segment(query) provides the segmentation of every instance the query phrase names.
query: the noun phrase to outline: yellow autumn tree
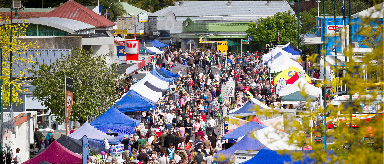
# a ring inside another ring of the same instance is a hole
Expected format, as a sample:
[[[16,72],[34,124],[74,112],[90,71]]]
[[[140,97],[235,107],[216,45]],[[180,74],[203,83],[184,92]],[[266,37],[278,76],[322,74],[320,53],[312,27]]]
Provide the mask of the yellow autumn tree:
[[[28,26],[27,22],[19,23],[15,23],[11,24],[8,18],[6,18],[3,25],[0,29],[0,47],[2,50],[2,62],[1,79],[3,80],[2,91],[2,100],[3,106],[10,106],[10,94],[12,94],[12,103],[20,104],[23,100],[18,97],[19,94],[29,91],[21,87],[24,83],[25,85],[28,80],[25,75],[29,68],[25,67],[27,63],[33,63],[32,56],[25,58],[18,57],[17,54],[22,54],[29,49],[38,48],[37,42],[33,43],[28,43],[23,41]],[[22,68],[20,72],[16,72],[16,67]],[[10,79],[12,76],[12,80]],[[12,58],[9,57],[12,56]]]

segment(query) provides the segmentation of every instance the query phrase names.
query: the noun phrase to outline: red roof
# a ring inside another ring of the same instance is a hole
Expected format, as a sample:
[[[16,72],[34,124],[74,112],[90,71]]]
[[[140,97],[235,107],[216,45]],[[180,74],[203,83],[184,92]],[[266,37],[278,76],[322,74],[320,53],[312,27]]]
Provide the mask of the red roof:
[[[15,18],[15,14],[13,11],[13,19],[22,19],[37,18],[45,14],[47,13],[45,12],[18,12],[18,18]],[[10,20],[10,14],[11,16],[10,12],[0,12],[1,18],[1,20],[5,20],[7,16]]]
[[[57,17],[71,19],[83,22],[92,25],[96,27],[110,27],[116,25],[113,22],[99,15],[93,11],[78,3],[72,0],[70,0],[44,15],[42,16],[45,17]]]

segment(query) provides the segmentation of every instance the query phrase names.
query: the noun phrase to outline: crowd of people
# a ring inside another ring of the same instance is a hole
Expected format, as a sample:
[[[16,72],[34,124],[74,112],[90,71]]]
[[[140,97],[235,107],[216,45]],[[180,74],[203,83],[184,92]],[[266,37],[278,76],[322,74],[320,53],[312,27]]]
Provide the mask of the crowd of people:
[[[129,136],[125,136],[122,142],[125,151],[122,158],[128,163],[132,161],[143,163],[152,163],[169,164],[173,163],[192,164],[213,163],[213,157],[216,152],[229,147],[230,144],[221,141],[222,132],[223,116],[227,114],[230,109],[240,107],[246,103],[249,99],[254,98],[267,105],[272,105],[276,98],[271,91],[268,68],[263,65],[261,57],[263,53],[254,53],[232,54],[220,53],[213,50],[195,51],[185,51],[170,49],[163,54],[156,56],[155,63],[158,69],[161,66],[178,73],[181,76],[173,83],[171,88],[165,96],[158,102],[155,110],[146,112],[142,112],[140,120],[143,124],[136,128],[136,133]],[[233,98],[223,97],[221,91],[221,86],[229,81],[235,81],[235,94]],[[185,66],[182,69],[176,70],[172,68],[180,64]]]

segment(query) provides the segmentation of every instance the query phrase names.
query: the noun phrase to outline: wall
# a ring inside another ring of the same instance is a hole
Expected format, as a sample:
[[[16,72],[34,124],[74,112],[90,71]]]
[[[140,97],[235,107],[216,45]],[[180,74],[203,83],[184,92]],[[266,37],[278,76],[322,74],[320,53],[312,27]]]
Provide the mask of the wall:
[[[31,119],[28,120],[20,125],[16,126],[16,133],[14,145],[15,149],[18,148],[20,148],[21,161],[24,162],[28,160],[30,156],[30,139],[29,127]]]
[[[38,42],[39,48],[40,49],[70,49],[81,48],[81,36],[75,36],[55,37],[40,37],[37,36],[33,37],[25,37],[23,40],[22,38],[22,42],[27,42],[27,43],[31,42],[33,43]]]

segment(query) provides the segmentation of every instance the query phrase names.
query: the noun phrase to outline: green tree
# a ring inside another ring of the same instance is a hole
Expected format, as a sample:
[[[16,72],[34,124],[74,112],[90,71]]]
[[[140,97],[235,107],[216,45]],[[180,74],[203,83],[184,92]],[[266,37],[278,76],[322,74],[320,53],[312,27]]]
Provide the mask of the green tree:
[[[144,10],[145,10],[149,12],[154,12],[162,9],[168,6],[173,6],[176,1],[177,0],[126,0],[126,2]]]
[[[118,16],[122,16],[128,12],[126,11],[125,11],[123,7],[119,1],[120,0],[101,0],[100,3],[100,4],[102,7],[102,12],[104,16],[107,12],[108,13],[108,17],[107,17],[109,20],[116,21],[116,19]]]
[[[255,37],[255,42],[258,44],[267,44],[271,43],[275,44],[285,44],[289,42],[296,44],[297,42],[297,20],[295,16],[290,12],[282,12],[284,13],[277,12],[274,16],[265,18],[260,18],[257,23],[250,23],[248,28],[246,31],[248,35]]]
[[[96,56],[90,52],[84,50],[80,50],[73,53],[69,56],[58,60],[54,63],[50,65],[36,63],[34,67],[39,68],[37,71],[31,70],[34,76],[34,79],[32,83],[36,88],[33,92],[33,94],[42,104],[52,111],[52,113],[59,117],[57,121],[61,122],[65,120],[65,111],[64,105],[65,101],[64,94],[64,85],[65,77],[69,77],[73,79],[73,88],[74,95],[73,104],[73,108],[70,119],[81,122],[85,122],[88,116],[94,115],[98,116],[111,106],[115,102],[117,93],[116,86],[116,80],[118,75],[117,70],[117,65],[115,64],[108,65],[105,60],[105,55]]]
[[[383,99],[384,66],[383,62],[384,56],[384,47],[382,36],[384,30],[382,20],[366,17],[361,19],[360,28],[356,34],[365,38],[362,43],[366,46],[374,49],[371,53],[367,53],[357,58],[353,52],[351,46],[347,47],[343,52],[345,56],[350,59],[345,64],[344,68],[331,66],[334,72],[341,69],[345,70],[344,76],[334,80],[337,84],[340,81],[347,85],[349,95],[360,95],[355,99],[351,98],[343,102],[339,106],[329,105],[331,97],[336,96],[329,93],[329,97],[325,100],[327,105],[325,109],[321,107],[311,111],[305,111],[298,113],[296,117],[300,119],[285,120],[284,124],[286,128],[295,130],[285,132],[289,134],[290,143],[300,147],[307,145],[311,146],[314,152],[308,156],[318,159],[316,163],[383,163],[383,124],[384,120],[383,115],[383,108],[384,104]],[[380,110],[368,121],[366,119],[362,120],[351,115],[362,113],[362,105],[371,105],[376,106],[376,104],[380,106]],[[310,120],[316,121],[318,114],[322,114],[326,115],[326,124],[334,123],[337,127],[333,129],[328,129],[324,124],[320,124],[312,129],[309,125]],[[327,144],[325,152],[323,142],[318,143],[310,139],[309,135],[315,131],[318,132],[323,136],[333,139],[333,144]],[[267,115],[278,114],[280,110],[261,110],[256,108],[258,115]],[[317,84],[318,87],[335,87],[334,83],[329,82],[328,79]],[[289,152],[293,154],[295,160],[303,160],[304,152]],[[375,7],[375,12],[382,12],[382,4]],[[311,100],[308,97],[306,107],[310,109]],[[358,125],[358,128],[351,128],[352,124]],[[303,90],[302,95],[307,98],[307,96]],[[328,151],[333,150],[332,154]],[[313,60],[315,63],[315,56]]]

